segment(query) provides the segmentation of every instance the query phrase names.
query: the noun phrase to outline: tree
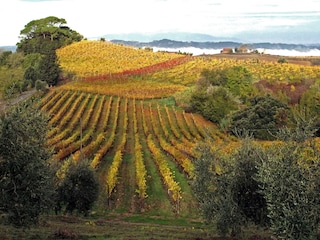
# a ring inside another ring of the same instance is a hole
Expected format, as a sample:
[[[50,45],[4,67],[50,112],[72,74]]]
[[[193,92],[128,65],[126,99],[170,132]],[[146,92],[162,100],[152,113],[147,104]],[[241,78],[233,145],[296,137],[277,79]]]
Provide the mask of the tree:
[[[274,98],[269,95],[265,96],[258,96],[251,99],[250,101],[251,105],[246,108],[239,110],[231,115],[231,123],[230,130],[234,131],[235,129],[248,131],[253,134],[254,137],[260,139],[267,139],[269,140],[274,139],[274,135],[277,133],[278,129],[284,127],[287,123],[290,116],[289,107],[285,104]]]
[[[213,122],[218,123],[229,114],[229,113],[238,109],[238,101],[226,88],[219,86],[210,86],[206,89],[200,89],[192,93],[190,101],[191,110],[197,112],[201,114],[206,118]]]
[[[269,148],[262,159],[261,164],[258,168],[257,180],[260,182],[261,192],[264,196],[267,202],[268,215],[270,219],[271,229],[274,235],[280,239],[297,240],[295,239],[304,240],[317,239],[320,217],[320,156],[315,141],[312,137],[315,131],[312,121],[301,121],[294,130],[286,128],[282,129],[277,136],[284,144],[275,144]]]
[[[245,102],[249,97],[251,97],[254,91],[252,81],[253,78],[251,73],[243,66],[232,66],[234,67],[229,67],[222,69],[216,69],[212,70],[204,69],[201,74],[202,77],[205,78],[208,83],[214,86],[221,86],[226,88],[235,96],[237,96]]]
[[[193,183],[193,188],[196,196],[200,204],[200,208],[206,221],[215,222],[218,232],[224,236],[228,234],[233,235],[241,235],[241,229],[250,221],[260,225],[264,225],[268,223],[266,203],[264,196],[260,193],[259,182],[255,179],[257,172],[258,161],[260,160],[259,156],[262,151],[258,146],[254,145],[250,138],[246,138],[242,143],[241,147],[231,155],[224,155],[218,152],[212,151],[211,144],[206,143],[200,146],[201,157],[195,163],[195,179]]]
[[[60,73],[60,69],[59,66],[57,62],[57,57],[55,52],[51,52],[43,56],[39,64],[39,71],[38,76],[39,80],[45,81],[49,86],[56,85],[58,82]]]
[[[17,51],[22,51],[26,54],[33,53],[38,53],[45,54],[48,52],[69,44],[75,41],[79,41],[84,38],[80,34],[66,26],[67,23],[65,19],[52,16],[36,20],[33,20],[26,25],[24,29],[20,33],[21,37],[21,41],[17,45]]]
[[[24,74],[24,81],[31,84],[31,87],[34,87],[35,86],[35,82],[37,79],[37,74],[34,68],[30,66],[30,67],[27,68]]]
[[[6,65],[7,61],[7,58],[10,57],[8,56],[12,54],[12,51],[0,51],[0,66],[2,66]]]
[[[54,191],[52,180],[53,174],[47,161],[51,158],[51,153],[46,147],[47,117],[37,109],[35,101],[30,101],[22,103],[2,116],[0,120],[0,187],[1,191],[0,200],[0,209],[6,213],[8,218],[8,222],[18,227],[29,227],[30,225],[37,224],[41,213],[51,208]]]
[[[75,210],[82,214],[87,215],[89,210],[93,207],[94,202],[97,200],[99,191],[99,183],[97,179],[94,171],[85,160],[78,164],[74,164],[70,166],[63,181],[57,190],[58,196],[56,206],[57,211],[61,210],[64,205],[65,207],[65,211],[71,213]]]

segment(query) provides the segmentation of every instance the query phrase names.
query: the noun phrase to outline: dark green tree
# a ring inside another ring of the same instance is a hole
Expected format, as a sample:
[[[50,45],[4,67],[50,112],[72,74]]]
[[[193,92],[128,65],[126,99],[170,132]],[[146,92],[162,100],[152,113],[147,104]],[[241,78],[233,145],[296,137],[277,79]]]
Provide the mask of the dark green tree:
[[[71,213],[76,210],[86,216],[96,200],[97,200],[99,191],[99,183],[94,171],[85,160],[78,164],[74,164],[70,166],[68,171],[63,181],[57,190],[57,196],[56,208],[57,212],[61,210],[65,206],[65,211]]]
[[[35,86],[35,82],[37,79],[37,73],[34,68],[30,66],[30,67],[27,68],[24,74],[24,81],[28,83],[33,87]]]
[[[43,56],[39,64],[38,77],[38,79],[47,82],[48,86],[56,85],[58,82],[60,73],[60,69],[58,64],[57,61],[57,57],[55,52],[51,52]]]
[[[274,136],[280,128],[284,127],[288,123],[290,116],[289,107],[285,104],[274,98],[269,95],[265,96],[258,96],[251,99],[249,106],[234,113],[231,117],[232,119],[230,129],[231,131],[238,130],[238,131],[243,130],[252,133],[255,138],[262,139],[274,139]]]
[[[20,104],[16,107],[0,117],[0,187],[1,191],[0,198],[0,209],[6,213],[8,218],[8,222],[18,227],[29,227],[30,225],[37,224],[41,214],[51,208],[53,203],[52,200],[54,195],[53,174],[47,160],[51,157],[51,153],[45,145],[46,141],[46,135],[48,127],[47,122],[47,117],[38,110],[35,106],[35,102],[29,101]]]

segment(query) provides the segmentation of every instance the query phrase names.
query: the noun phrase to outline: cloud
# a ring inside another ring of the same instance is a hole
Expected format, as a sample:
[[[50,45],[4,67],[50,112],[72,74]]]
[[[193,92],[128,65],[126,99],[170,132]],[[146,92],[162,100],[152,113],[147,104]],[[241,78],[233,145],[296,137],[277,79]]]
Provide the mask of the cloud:
[[[107,0],[7,0],[4,10],[0,16],[0,21],[9,25],[3,24],[2,29],[5,34],[1,36],[0,42],[18,42],[18,37],[20,32],[26,24],[32,20],[53,16],[66,19],[68,26],[89,38],[99,37],[106,34],[133,33],[184,32],[194,32],[225,37],[234,37],[240,34],[245,37],[246,33],[261,35],[260,32],[267,32],[263,36],[266,41],[282,30],[298,32],[320,32],[319,27],[316,27],[320,20],[320,0],[258,0],[245,0],[241,1],[225,0]]]

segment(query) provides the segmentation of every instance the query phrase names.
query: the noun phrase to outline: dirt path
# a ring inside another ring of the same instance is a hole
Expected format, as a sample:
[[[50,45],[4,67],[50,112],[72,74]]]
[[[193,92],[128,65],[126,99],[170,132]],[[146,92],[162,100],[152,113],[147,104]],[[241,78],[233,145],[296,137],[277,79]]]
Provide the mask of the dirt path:
[[[24,100],[25,100],[30,97],[38,91],[34,89],[31,90],[27,91],[22,93],[16,97],[12,99],[6,100],[0,100],[0,112],[4,111],[7,107],[9,107],[13,105],[15,105]]]

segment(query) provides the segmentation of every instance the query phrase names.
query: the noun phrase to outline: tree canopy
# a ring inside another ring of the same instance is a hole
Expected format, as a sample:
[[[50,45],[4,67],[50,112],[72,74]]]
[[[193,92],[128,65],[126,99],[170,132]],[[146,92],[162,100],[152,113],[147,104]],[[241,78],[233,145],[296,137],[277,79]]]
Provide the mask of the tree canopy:
[[[285,104],[274,98],[269,95],[265,96],[256,96],[250,100],[251,105],[234,113],[231,117],[232,118],[231,123],[230,130],[234,131],[236,129],[239,131],[244,130],[249,132],[253,134],[255,138],[264,139],[274,139],[273,135],[277,132],[279,128],[286,126],[290,114],[289,107]]]
[[[22,51],[27,54],[30,53],[46,53],[51,50],[54,50],[61,47],[69,44],[73,42],[82,40],[84,36],[66,26],[67,23],[65,19],[51,16],[44,18],[30,21],[20,33],[21,41],[16,45],[18,46],[17,51]]]

